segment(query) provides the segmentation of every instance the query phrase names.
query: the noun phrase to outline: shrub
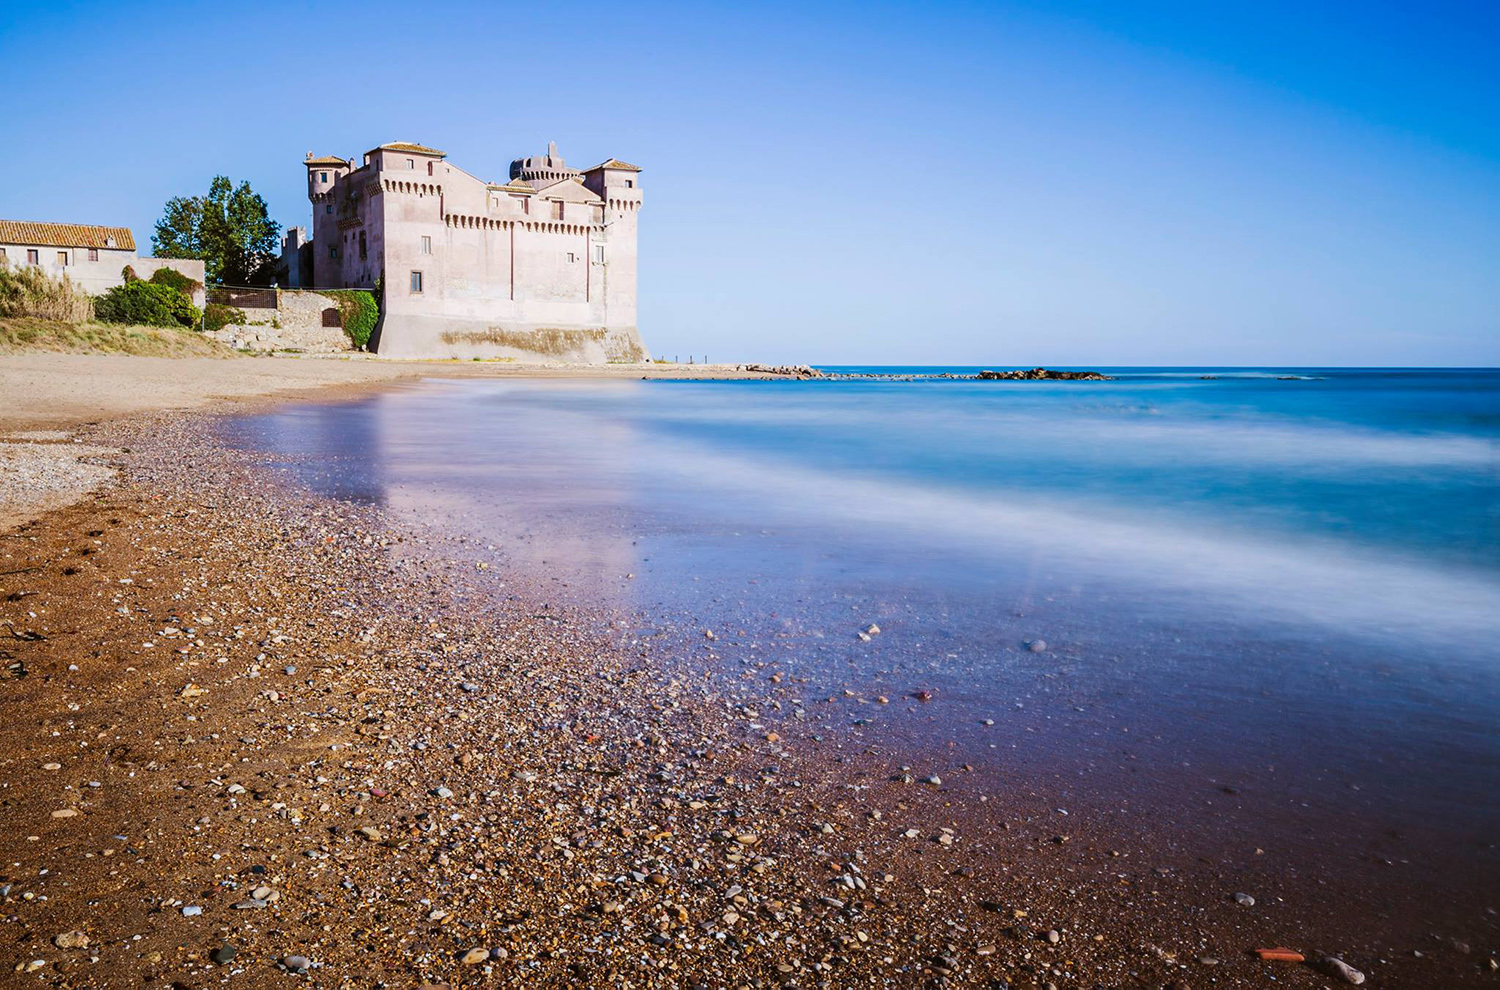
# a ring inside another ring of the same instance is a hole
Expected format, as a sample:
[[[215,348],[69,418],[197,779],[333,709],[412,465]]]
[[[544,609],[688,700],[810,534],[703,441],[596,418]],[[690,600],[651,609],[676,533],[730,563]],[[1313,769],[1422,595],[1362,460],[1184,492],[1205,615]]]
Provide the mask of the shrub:
[[[193,294],[203,287],[200,283],[186,275],[172,268],[164,267],[155,271],[149,279],[152,284],[165,285],[175,289],[185,297],[191,300]]]
[[[204,309],[203,323],[206,331],[216,331],[227,325],[244,325],[248,322],[245,312],[238,308],[220,303],[208,303]]]
[[[51,278],[37,266],[24,266],[12,270],[4,259],[0,259],[0,317],[32,317],[78,323],[86,322],[94,318],[94,303],[87,293],[75,286],[66,275],[58,279]]]
[[[200,313],[190,300],[173,287],[137,279],[109,289],[95,300],[95,317],[104,322],[179,328],[193,328],[197,326]]]
[[[366,347],[379,319],[379,309],[371,292],[367,290],[342,289],[338,290],[323,290],[321,294],[338,301],[343,329],[354,347],[361,349]]]

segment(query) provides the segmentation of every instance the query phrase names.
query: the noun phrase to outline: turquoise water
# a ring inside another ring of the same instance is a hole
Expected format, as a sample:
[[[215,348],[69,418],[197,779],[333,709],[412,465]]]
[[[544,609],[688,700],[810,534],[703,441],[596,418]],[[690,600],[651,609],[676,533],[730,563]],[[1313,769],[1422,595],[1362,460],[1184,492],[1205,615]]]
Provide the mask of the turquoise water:
[[[674,659],[751,696],[772,669],[807,687],[782,713],[905,754],[955,753],[996,780],[1054,781],[1073,805],[1163,812],[1226,780],[1256,801],[1253,821],[1220,816],[1197,829],[1299,835],[1376,843],[1397,828],[1428,833],[1466,869],[1494,870],[1500,715],[1500,373],[1492,370],[1110,369],[1115,382],[843,381],[718,382],[427,380],[346,404],[293,406],[229,425],[236,441],[290,459],[298,481],[337,497],[373,501],[466,538],[473,553],[550,599],[600,601],[671,649]],[[979,369],[841,369],[901,374]],[[1124,739],[1131,772],[1117,770]]]

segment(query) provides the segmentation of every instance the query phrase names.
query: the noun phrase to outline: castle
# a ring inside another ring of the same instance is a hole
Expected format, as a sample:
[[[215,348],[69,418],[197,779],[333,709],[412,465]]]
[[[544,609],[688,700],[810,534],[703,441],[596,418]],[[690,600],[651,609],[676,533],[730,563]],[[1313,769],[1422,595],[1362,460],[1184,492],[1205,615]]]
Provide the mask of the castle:
[[[291,285],[310,279],[312,288],[374,288],[381,279],[382,319],[371,347],[384,356],[546,358],[590,362],[647,360],[636,325],[637,215],[642,203],[638,167],[613,159],[581,171],[569,168],[552,143],[545,155],[514,160],[506,183],[485,182],[447,161],[444,151],[399,141],[371,149],[357,168],[351,159],[307,156],[305,162],[313,234],[309,245],[300,229],[290,230],[283,246]]]

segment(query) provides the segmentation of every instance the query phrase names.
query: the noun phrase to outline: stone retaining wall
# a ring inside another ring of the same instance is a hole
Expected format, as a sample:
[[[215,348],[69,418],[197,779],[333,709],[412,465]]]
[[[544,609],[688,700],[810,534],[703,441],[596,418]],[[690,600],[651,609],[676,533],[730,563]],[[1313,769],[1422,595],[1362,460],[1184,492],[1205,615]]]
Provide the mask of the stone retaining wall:
[[[246,316],[246,323],[228,325],[207,335],[237,348],[270,351],[282,350],[309,353],[333,353],[355,350],[341,324],[339,300],[314,291],[282,289],[257,295],[262,299],[269,300],[271,292],[275,292],[276,308],[240,307]]]

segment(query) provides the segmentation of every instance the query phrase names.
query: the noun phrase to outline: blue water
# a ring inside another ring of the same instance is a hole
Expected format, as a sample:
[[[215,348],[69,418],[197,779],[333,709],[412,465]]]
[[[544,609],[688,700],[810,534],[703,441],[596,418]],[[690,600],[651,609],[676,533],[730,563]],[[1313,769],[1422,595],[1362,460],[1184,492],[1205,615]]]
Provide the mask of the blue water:
[[[1112,382],[842,381],[718,382],[427,380],[347,404],[293,406],[230,424],[235,441],[290,459],[297,481],[336,497],[373,501],[459,535],[514,582],[554,599],[600,602],[674,647],[674,661],[721,678],[732,691],[774,669],[803,686],[782,713],[918,757],[941,748],[1007,780],[1052,781],[1076,805],[1173,809],[1214,780],[1263,796],[1252,823],[1258,834],[1301,834],[1315,817],[1322,835],[1373,842],[1388,829],[1440,829],[1439,843],[1492,858],[1500,811],[1500,508],[1500,371],[1480,370],[1120,368]],[[979,369],[849,368],[898,375]],[[1114,770],[1127,739],[1131,774]],[[1225,818],[1214,829],[1253,828]]]

